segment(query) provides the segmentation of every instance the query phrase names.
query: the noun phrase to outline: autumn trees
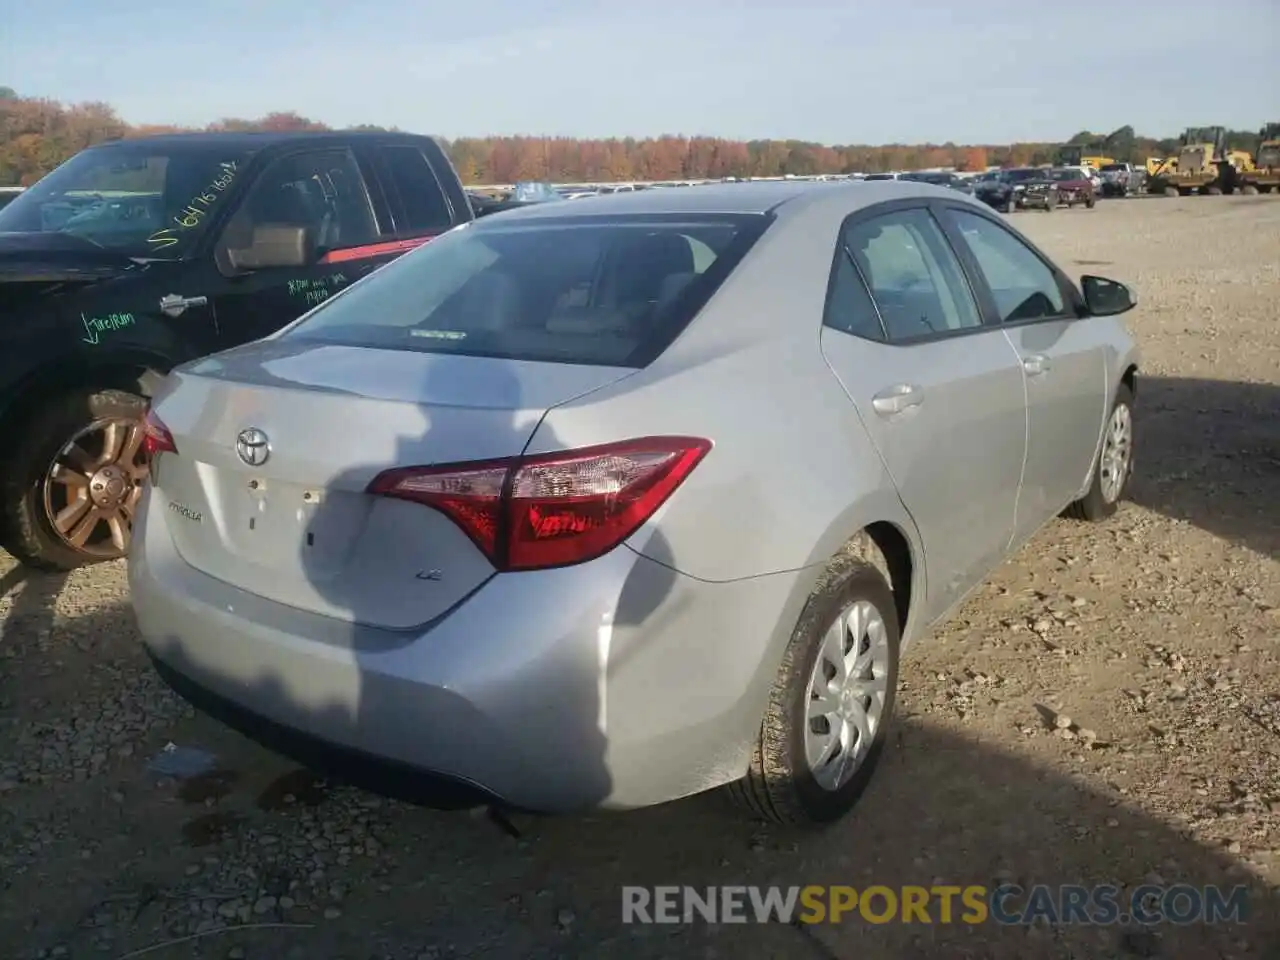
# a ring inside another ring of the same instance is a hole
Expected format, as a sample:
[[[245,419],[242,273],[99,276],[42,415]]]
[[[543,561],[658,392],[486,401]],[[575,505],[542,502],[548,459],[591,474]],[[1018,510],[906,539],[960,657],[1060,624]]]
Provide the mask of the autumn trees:
[[[547,180],[560,183],[630,180],[665,180],[871,172],[947,167],[974,172],[990,165],[1010,166],[1052,162],[1056,143],[1018,143],[1007,145],[906,144],[829,146],[796,140],[736,141],[710,137],[667,135],[654,138],[597,140],[519,136],[469,138],[442,142],[466,184],[509,183],[521,180]],[[127,124],[108,105],[100,103],[68,105],[45,99],[20,97],[11,88],[0,86],[0,185],[29,184],[86,146],[111,138],[142,136],[177,131],[175,127]],[[291,112],[275,112],[254,120],[226,117],[203,128],[211,131],[288,130],[325,130],[326,124]],[[1149,155],[1161,154],[1168,142],[1136,136],[1130,126],[1104,138],[1083,131],[1071,140],[1105,140],[1113,147],[1108,155],[1141,163]],[[380,129],[365,124],[354,129]]]

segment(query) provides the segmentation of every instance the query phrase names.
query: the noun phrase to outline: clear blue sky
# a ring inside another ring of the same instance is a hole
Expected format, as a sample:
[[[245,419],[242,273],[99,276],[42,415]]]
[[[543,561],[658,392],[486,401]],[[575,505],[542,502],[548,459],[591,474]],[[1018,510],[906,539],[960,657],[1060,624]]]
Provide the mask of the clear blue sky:
[[[1193,124],[1253,128],[1280,117],[1280,76],[1277,72],[1280,0],[1163,0],[1157,5],[1129,0],[1035,2],[1002,0],[493,0],[475,4],[442,0],[166,0],[0,0],[0,83],[27,95],[110,102],[130,122],[202,124],[224,116],[256,117],[273,110],[293,110],[331,124],[371,123],[448,136],[525,133],[595,136],[695,133],[738,138],[788,137],[832,143],[1056,141],[1087,127],[1103,133],[1129,122],[1141,133],[1169,136]]]

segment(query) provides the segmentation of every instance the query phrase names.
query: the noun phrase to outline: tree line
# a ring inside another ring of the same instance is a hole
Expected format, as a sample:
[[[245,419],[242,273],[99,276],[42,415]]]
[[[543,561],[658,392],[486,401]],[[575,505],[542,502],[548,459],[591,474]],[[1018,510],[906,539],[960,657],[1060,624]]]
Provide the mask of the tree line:
[[[666,135],[648,138],[587,139],[527,136],[468,137],[441,141],[465,183],[479,184],[537,180],[565,183],[637,180],[675,180],[732,177],[864,173],[943,167],[972,171],[994,166],[1020,166],[1052,162],[1059,143],[827,145],[797,140],[736,140],[699,136]],[[12,88],[0,87],[0,185],[29,185],[80,150],[106,140],[187,131],[194,128],[128,124],[106,103],[65,104],[49,99],[19,96]],[[1128,125],[1106,135],[1083,131],[1066,142],[1083,144],[1117,160],[1141,163],[1149,156],[1164,156],[1177,151],[1177,139],[1139,136]],[[327,125],[290,111],[271,113],[255,120],[224,118],[199,129],[210,131],[292,130],[329,130]],[[1254,150],[1258,139],[1253,132],[1231,131],[1227,137],[1232,147]],[[349,129],[383,129],[365,125]]]

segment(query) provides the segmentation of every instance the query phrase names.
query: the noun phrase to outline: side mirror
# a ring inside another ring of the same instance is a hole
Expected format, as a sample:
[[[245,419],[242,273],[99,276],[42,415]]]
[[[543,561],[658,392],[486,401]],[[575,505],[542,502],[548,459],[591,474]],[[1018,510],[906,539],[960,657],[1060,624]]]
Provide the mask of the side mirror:
[[[1125,284],[1099,276],[1085,275],[1080,282],[1086,308],[1090,316],[1111,316],[1124,313],[1134,308],[1137,304],[1137,297]]]
[[[303,226],[265,224],[254,226],[249,246],[241,248],[228,247],[225,253],[227,264],[236,271],[244,271],[268,268],[301,267],[309,265],[316,255],[316,246],[310,230]]]

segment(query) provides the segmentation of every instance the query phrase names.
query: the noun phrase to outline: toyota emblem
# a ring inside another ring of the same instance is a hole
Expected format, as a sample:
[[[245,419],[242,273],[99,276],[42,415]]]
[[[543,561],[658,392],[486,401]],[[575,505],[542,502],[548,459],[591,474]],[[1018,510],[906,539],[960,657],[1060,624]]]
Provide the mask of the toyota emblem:
[[[261,430],[255,427],[251,427],[241,431],[237,437],[236,448],[240,459],[249,466],[260,466],[266,462],[270,455],[270,444],[267,435]]]

